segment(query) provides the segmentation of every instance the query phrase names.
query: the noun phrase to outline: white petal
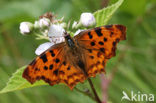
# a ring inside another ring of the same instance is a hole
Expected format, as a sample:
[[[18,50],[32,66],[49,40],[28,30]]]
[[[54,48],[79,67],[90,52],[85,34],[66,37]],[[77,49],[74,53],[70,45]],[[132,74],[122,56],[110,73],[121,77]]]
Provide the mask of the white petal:
[[[41,54],[51,47],[51,46],[55,45],[54,44],[50,42],[45,42],[47,43],[44,43],[38,46],[38,47],[35,52],[36,55],[40,55]]]
[[[80,29],[79,29],[75,32],[74,36],[78,35],[81,31],[84,31]]]
[[[48,36],[51,37],[56,36],[54,37],[65,36],[63,35],[65,31],[62,27],[62,26],[54,24],[50,26]]]
[[[57,44],[65,41],[64,37],[56,37],[52,36],[54,37],[49,37],[49,39],[51,42],[52,43]]]
[[[80,19],[80,23],[81,21],[82,25],[86,27],[95,25],[96,22],[93,14],[91,13],[82,13]]]

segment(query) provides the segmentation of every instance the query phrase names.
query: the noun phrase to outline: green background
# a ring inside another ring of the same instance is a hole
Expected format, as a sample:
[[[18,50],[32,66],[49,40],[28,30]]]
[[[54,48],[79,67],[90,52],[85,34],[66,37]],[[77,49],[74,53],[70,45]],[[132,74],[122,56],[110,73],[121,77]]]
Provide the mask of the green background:
[[[106,67],[106,77],[110,74],[114,68],[117,68],[117,72],[115,73],[111,83],[110,83],[108,91],[108,101],[114,103],[120,103],[122,96],[122,91],[124,91],[130,96],[131,91],[144,93],[151,94],[156,94],[156,0],[125,0],[124,2],[112,17],[108,24],[124,24],[127,28],[127,40],[123,42],[119,43],[116,57],[112,58],[108,63]],[[104,1],[109,1],[108,5],[117,1],[115,0],[1,0],[0,3],[0,89],[6,86],[6,84],[11,76],[17,69],[29,63],[35,56],[34,52],[38,45],[46,41],[38,41],[32,36],[22,36],[19,32],[19,26],[20,22],[24,21],[28,21],[33,22],[38,19],[38,17],[46,12],[50,11],[56,13],[58,18],[64,16],[66,21],[73,20],[79,20],[80,16],[82,12],[94,12],[97,10],[102,8],[107,5]],[[94,103],[91,99],[84,95],[74,90],[72,91],[67,87],[63,85],[56,85],[52,87],[47,85],[48,86],[41,86],[3,94],[0,94],[0,103],[65,103]],[[99,94],[102,99],[101,90],[100,78],[99,74],[96,78],[92,78],[95,87]],[[85,84],[79,84],[77,87],[82,89],[88,86],[86,80]],[[124,99],[123,103],[132,103]],[[136,102],[139,103],[144,103],[142,102]],[[121,58],[121,60],[118,59]]]

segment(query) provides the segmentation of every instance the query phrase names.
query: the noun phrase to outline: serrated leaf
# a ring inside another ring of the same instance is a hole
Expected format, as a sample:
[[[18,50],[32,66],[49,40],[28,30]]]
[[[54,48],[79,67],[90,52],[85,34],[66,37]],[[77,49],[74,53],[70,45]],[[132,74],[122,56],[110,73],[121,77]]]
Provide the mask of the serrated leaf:
[[[23,67],[17,70],[12,76],[9,80],[7,84],[0,92],[0,94],[3,93],[10,92],[11,91],[20,90],[25,88],[37,86],[41,85],[45,85],[47,84],[43,81],[39,81],[32,85],[33,84],[31,84],[23,78],[22,79],[22,74],[26,66],[23,66]]]
[[[118,2],[116,2],[116,3],[112,5],[102,9],[95,12],[94,11],[94,15],[96,20],[96,26],[99,26],[106,25],[108,21],[109,21],[113,14],[120,6],[123,2],[125,0],[118,0]]]

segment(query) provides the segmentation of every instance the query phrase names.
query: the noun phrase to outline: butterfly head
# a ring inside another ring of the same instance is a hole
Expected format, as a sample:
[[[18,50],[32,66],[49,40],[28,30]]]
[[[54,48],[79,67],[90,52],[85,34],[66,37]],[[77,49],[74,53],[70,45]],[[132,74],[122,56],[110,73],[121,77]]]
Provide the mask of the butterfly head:
[[[73,39],[70,35],[70,34],[65,31],[64,34],[65,41],[68,46],[72,49],[76,47],[75,44],[74,40]]]

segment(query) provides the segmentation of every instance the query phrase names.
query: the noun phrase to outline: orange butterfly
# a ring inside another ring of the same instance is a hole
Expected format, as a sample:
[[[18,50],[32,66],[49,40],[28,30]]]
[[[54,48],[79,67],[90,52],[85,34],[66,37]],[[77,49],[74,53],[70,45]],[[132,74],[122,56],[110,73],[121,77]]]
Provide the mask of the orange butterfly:
[[[37,80],[41,79],[48,83],[52,85],[60,83],[64,83],[68,85],[71,89],[79,82],[83,82],[85,80],[90,77],[95,77],[97,73],[100,73],[105,72],[104,68],[107,61],[109,59],[114,56],[115,56],[115,52],[117,44],[120,40],[125,40],[126,38],[126,27],[122,25],[109,25],[105,26],[99,27],[92,29],[86,30],[81,32],[76,36],[72,38],[69,34],[65,33],[65,42],[60,43],[54,45],[47,50],[31,62],[28,66],[24,71],[23,76],[26,79],[31,83],[33,83]]]

